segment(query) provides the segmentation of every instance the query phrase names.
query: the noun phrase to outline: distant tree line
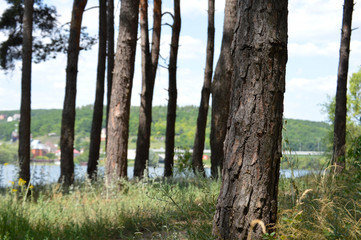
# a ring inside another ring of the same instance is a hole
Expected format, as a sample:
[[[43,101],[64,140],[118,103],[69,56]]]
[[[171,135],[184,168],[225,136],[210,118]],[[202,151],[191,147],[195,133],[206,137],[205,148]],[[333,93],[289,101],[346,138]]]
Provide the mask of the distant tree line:
[[[316,122],[304,120],[289,119],[285,119],[286,123],[283,131],[284,147],[285,150],[299,151],[324,151],[328,150],[327,145],[329,141],[328,137],[331,130],[331,125],[324,122]],[[175,147],[186,148],[192,149],[193,145],[197,118],[198,107],[194,106],[177,107],[177,118],[175,128]],[[32,112],[32,121],[31,132],[33,137],[44,136],[50,133],[54,133],[58,136],[60,135],[61,109],[40,110],[34,109]],[[89,139],[91,129],[93,109],[93,105],[89,105],[77,108],[77,112],[75,124],[75,143],[77,148],[82,139]],[[151,134],[151,141],[164,142],[166,129],[167,106],[153,106]],[[130,112],[129,127],[129,141],[134,143],[136,142],[139,120],[139,107],[133,105]],[[15,130],[15,122],[7,122],[4,120],[0,122],[0,141],[9,141],[11,137],[11,133]],[[210,150],[210,126],[211,122],[208,122],[206,129],[205,148]],[[0,114],[12,115],[20,111],[0,111]],[[104,120],[101,128],[106,127]],[[102,115],[105,119],[105,107]],[[210,118],[211,111],[208,114]]]

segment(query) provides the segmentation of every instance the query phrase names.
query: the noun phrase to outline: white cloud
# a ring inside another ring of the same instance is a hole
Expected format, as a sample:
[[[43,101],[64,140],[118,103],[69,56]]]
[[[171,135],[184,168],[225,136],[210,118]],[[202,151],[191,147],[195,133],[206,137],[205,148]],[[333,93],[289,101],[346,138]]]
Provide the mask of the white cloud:
[[[296,41],[300,42],[311,41],[329,41],[330,37],[339,39],[342,17],[342,5],[343,1],[337,0],[294,0],[290,1],[289,10],[289,37],[291,42]]]
[[[206,0],[182,0],[180,4],[181,6],[181,13],[182,15],[195,14],[201,14],[206,15],[207,13],[208,5],[208,1]],[[218,0],[216,1],[215,2],[215,10],[216,14],[220,12],[223,13],[224,11],[225,4],[225,0]]]
[[[306,56],[312,57],[317,56],[331,56],[336,57],[338,56],[339,48],[339,42],[335,42],[319,43],[308,42],[303,44],[295,43],[289,43],[288,47],[289,51],[289,57]]]
[[[180,36],[179,45],[180,43],[179,50],[179,60],[197,59],[202,56],[205,55],[206,49],[206,44],[200,39],[194,38],[191,36]]]
[[[336,90],[336,76],[330,75],[332,76],[327,76],[315,78],[293,78],[287,81],[286,87],[286,91],[296,91],[302,93],[308,92],[312,93],[323,94],[329,94],[334,93],[332,92]]]
[[[286,86],[285,100],[284,101],[285,109],[284,114],[286,118],[293,118],[311,120],[318,121],[327,119],[327,117],[322,111],[322,105],[328,101],[328,96],[334,96],[336,89],[336,76],[330,75],[331,76],[326,76],[314,78],[293,78],[287,81]]]

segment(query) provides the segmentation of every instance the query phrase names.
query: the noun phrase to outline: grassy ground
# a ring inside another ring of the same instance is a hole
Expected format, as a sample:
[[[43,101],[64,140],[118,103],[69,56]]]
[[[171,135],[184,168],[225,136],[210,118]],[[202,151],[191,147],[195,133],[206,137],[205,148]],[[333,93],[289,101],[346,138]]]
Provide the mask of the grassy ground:
[[[26,188],[12,188],[2,189],[2,194],[0,200],[0,239],[180,239],[213,239],[211,234],[212,220],[219,191],[220,182],[208,179],[186,178],[181,178],[170,181],[156,180],[147,180],[140,182],[121,182],[121,189],[112,187],[106,188],[102,182],[92,184],[88,182],[78,183],[65,194],[60,185],[52,185],[36,186],[31,190],[33,194],[30,198],[25,198]],[[360,182],[361,176],[351,172],[347,172],[337,177],[331,174],[321,175],[312,175],[297,179],[281,179],[279,186],[279,211],[277,229],[274,236],[266,239],[361,239],[361,187]]]

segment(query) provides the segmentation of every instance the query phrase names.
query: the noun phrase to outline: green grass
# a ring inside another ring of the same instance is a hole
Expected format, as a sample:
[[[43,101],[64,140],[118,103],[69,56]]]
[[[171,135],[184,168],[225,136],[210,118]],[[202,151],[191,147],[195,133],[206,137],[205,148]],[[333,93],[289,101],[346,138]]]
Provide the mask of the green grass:
[[[56,184],[39,186],[35,186],[32,190],[33,195],[24,201],[24,189],[13,193],[12,188],[2,189],[0,200],[0,239],[157,239],[214,239],[211,234],[212,224],[216,201],[219,193],[220,182],[208,179],[188,178],[178,178],[166,182],[160,179],[154,180],[145,180],[141,182],[125,181],[121,182],[121,188],[115,187],[105,187],[101,181],[91,184],[87,182],[78,183],[65,194],[60,185]],[[295,179],[280,179],[279,190],[279,215],[274,236],[267,239],[361,239],[361,192],[360,175],[353,172],[346,172],[336,177],[331,173],[324,175],[311,175]]]
[[[182,179],[172,182],[153,181],[147,182],[122,182],[121,191],[113,188],[104,188],[102,182],[95,185],[88,183],[83,183],[76,186],[67,194],[63,194],[59,185],[52,185],[35,187],[33,193],[33,199],[23,202],[19,192],[13,192],[8,188],[2,197],[0,207],[0,239],[143,239],[180,239],[186,237],[186,239],[209,239],[219,183],[199,179],[187,180]]]
[[[330,157],[325,155],[302,155],[288,154],[284,154],[282,159],[281,162],[281,169],[291,169],[318,170],[325,169],[329,163],[329,161]]]

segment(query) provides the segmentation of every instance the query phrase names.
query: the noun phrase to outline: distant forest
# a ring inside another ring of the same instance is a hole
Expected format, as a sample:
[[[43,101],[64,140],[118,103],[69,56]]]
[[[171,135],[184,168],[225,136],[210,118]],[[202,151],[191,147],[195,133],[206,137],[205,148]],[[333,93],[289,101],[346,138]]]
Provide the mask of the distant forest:
[[[283,135],[284,139],[284,147],[293,151],[325,151],[327,148],[327,138],[331,129],[329,124],[324,122],[316,122],[303,120],[285,119]],[[198,108],[194,106],[184,106],[177,109],[177,114],[175,146],[182,148],[192,148],[193,146],[197,120]],[[60,135],[61,115],[62,111],[59,109],[53,109],[47,110],[39,109],[32,111],[31,129],[33,138],[44,136],[54,132],[58,137]],[[90,134],[93,109],[94,108],[90,105],[77,108],[75,131],[77,143],[80,139],[89,138]],[[167,106],[153,106],[151,142],[155,142],[164,141],[165,137]],[[136,143],[139,115],[139,107],[132,106],[131,109],[130,119],[129,138],[130,143]],[[11,138],[11,134],[17,127],[18,121],[7,122],[6,118],[0,121],[0,141],[9,141]],[[209,137],[210,131],[210,115],[211,111],[209,111],[206,133],[206,141],[205,148],[210,149]],[[20,111],[0,111],[1,115],[12,116]],[[104,111],[103,126],[105,128],[105,113]]]

